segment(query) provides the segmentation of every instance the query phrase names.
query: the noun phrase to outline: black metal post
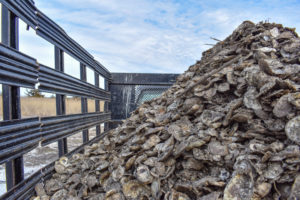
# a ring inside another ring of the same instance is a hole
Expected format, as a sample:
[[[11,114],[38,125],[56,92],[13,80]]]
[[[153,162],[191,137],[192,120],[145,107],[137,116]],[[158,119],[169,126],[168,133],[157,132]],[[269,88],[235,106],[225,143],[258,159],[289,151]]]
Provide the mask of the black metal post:
[[[112,110],[112,104],[113,106],[112,102],[113,102],[112,96],[114,95],[111,95],[111,101],[108,105],[108,111],[111,112]],[[112,121],[110,121],[108,126],[109,130],[115,128],[114,124],[116,124]],[[108,85],[108,90],[111,91],[112,90],[111,83],[109,80]]]
[[[55,69],[59,71],[64,72],[64,56],[63,51],[56,46],[55,47],[54,51],[55,59]],[[65,100],[66,96],[65,95],[57,94],[56,95],[56,114],[59,115],[65,115],[66,113],[66,104]],[[63,156],[64,155],[68,152],[67,142],[67,138],[64,138],[58,141],[59,157]]]
[[[3,120],[21,119],[20,93],[20,88],[15,86],[3,85],[2,84],[3,106]],[[1,27],[2,25],[2,43],[13,48],[17,49],[19,48],[18,17],[11,12],[2,4],[2,22]],[[19,183],[24,179],[24,171],[23,156],[18,157],[6,163],[5,168],[6,166],[6,177],[7,191],[13,187]]]
[[[11,47],[15,49],[19,50],[19,20],[18,18],[14,13],[10,12],[10,35],[11,33],[10,40],[10,47]]]
[[[104,88],[107,92],[109,89],[109,83],[107,79],[105,77],[104,82]],[[107,101],[105,101],[104,107],[104,111],[105,113],[109,112],[109,102]],[[105,122],[104,125],[104,131],[108,131],[109,129],[109,122]]]
[[[84,64],[80,63],[80,78],[82,81],[86,81],[87,80],[86,73],[86,66]],[[81,97],[81,109],[82,113],[87,113],[88,111],[87,98],[83,97]],[[87,142],[88,140],[89,142],[89,134],[88,129],[86,129],[82,131],[82,135],[83,143]]]
[[[1,15],[2,21],[1,25],[2,27],[1,26],[2,33],[1,31],[2,36],[1,40],[3,44],[8,45],[6,46],[10,46],[10,33],[9,35],[10,31],[10,13],[8,9],[3,5],[2,6],[2,17]]]
[[[95,86],[98,87],[99,87],[99,74],[96,72],[94,72],[95,82]],[[95,110],[96,112],[100,112],[100,102],[97,98],[95,101]],[[96,134],[98,137],[101,133],[100,125],[97,125],[96,128]]]

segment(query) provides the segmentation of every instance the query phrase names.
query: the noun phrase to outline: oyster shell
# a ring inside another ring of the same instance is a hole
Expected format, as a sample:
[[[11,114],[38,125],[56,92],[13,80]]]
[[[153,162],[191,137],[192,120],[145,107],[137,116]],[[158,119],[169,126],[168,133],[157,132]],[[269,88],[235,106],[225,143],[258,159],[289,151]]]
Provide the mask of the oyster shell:
[[[139,182],[134,180],[132,180],[122,185],[122,191],[125,197],[129,199],[136,199],[136,200],[144,194],[150,195],[151,192],[150,189]]]
[[[292,119],[287,123],[285,128],[285,132],[290,140],[294,141],[295,142],[300,145],[300,116],[298,116]]]
[[[54,164],[55,172],[50,179],[36,185],[36,199],[109,199],[152,200],[156,199],[177,200],[192,200],[247,199],[251,200],[266,199],[299,199],[300,141],[300,61],[299,56],[300,40],[293,30],[274,23],[254,23],[245,21],[228,37],[203,53],[202,59],[177,78],[177,82],[159,97],[143,103],[118,128],[111,130],[98,142],[90,146],[86,146],[83,153],[77,153],[70,158],[62,157]]]
[[[290,199],[299,199],[300,197],[300,176],[298,173],[297,177],[296,177],[292,187],[291,192],[289,198]]]
[[[258,195],[262,198],[263,198],[268,195],[268,194],[270,191],[272,187],[272,185],[270,183],[264,182],[262,184],[261,182],[258,186],[257,184],[257,188],[256,191]]]
[[[249,176],[245,174],[237,174],[233,176],[230,181],[227,185],[224,191],[224,195],[223,200],[230,200],[234,199],[239,200],[244,200],[251,199],[253,195],[253,190],[254,184],[250,177],[251,176]]]
[[[138,166],[136,170],[136,174],[137,180],[138,180],[143,183],[146,184],[148,184],[152,182],[153,181],[153,177],[150,173],[150,172],[149,168],[145,165],[142,165]]]

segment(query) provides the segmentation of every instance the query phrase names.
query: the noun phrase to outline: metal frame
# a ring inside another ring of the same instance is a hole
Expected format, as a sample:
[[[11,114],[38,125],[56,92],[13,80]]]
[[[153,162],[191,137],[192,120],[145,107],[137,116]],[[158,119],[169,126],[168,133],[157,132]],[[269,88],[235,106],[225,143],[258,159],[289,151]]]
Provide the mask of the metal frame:
[[[150,87],[163,86],[167,88],[174,82],[177,76],[176,74],[137,74],[111,73],[102,65],[98,62],[83,48],[65,33],[63,29],[36,8],[32,0],[0,0],[2,4],[2,42],[0,46],[0,82],[3,88],[3,119],[0,123],[0,164],[6,163],[7,191],[0,199],[29,199],[34,193],[34,187],[37,183],[50,177],[53,173],[54,163],[50,164],[24,180],[24,172],[23,155],[40,145],[46,145],[54,142],[58,143],[59,156],[68,156],[83,150],[84,146],[100,140],[112,127],[110,121],[125,119],[129,113],[122,114],[123,108],[131,112],[137,106],[135,101],[134,90],[135,85],[146,85]],[[35,30],[38,35],[54,45],[55,70],[40,64],[33,58],[18,51],[18,17]],[[39,91],[56,93],[56,116],[21,119],[20,98],[20,87],[34,88],[37,84]],[[80,80],[64,73],[64,52],[68,53],[80,62]],[[77,96],[81,98],[81,114],[66,115],[66,95]],[[83,144],[73,151],[68,152],[67,137],[82,131]],[[95,85],[86,82],[86,67],[93,68],[95,76]],[[95,99],[95,112],[88,113],[87,98]],[[96,137],[89,141],[88,129],[96,125]],[[99,88],[99,75],[105,79],[105,89]],[[104,112],[100,112],[100,101],[104,101]],[[101,123],[104,123],[104,132],[101,132]],[[130,97],[130,103],[125,101],[125,97]],[[116,115],[119,111],[122,115],[121,118]]]
[[[30,179],[24,180],[24,172],[23,155],[35,148],[40,144],[45,145],[58,141],[59,156],[66,155],[70,155],[76,151],[68,152],[67,141],[67,137],[81,131],[83,132],[83,144],[78,149],[82,150],[84,145],[88,144],[97,140],[102,137],[104,133],[100,134],[100,124],[103,123],[107,124],[111,117],[111,115],[107,109],[105,113],[100,113],[99,101],[110,101],[110,91],[99,88],[99,84],[93,85],[86,82],[86,66],[91,67],[95,73],[95,80],[100,75],[104,77],[106,81],[110,81],[111,76],[108,70],[98,62],[83,48],[66,34],[63,29],[56,24],[36,8],[32,1],[26,0],[15,1],[13,0],[1,0],[2,6],[2,42],[0,45],[0,82],[3,88],[3,120],[0,124],[0,164],[5,163],[6,169],[7,193],[0,198],[14,199],[15,191],[22,196],[18,199],[23,199],[24,194],[28,194],[29,185]],[[55,58],[55,69],[39,64],[37,60],[18,51],[18,16],[36,31],[38,35],[42,37],[55,46],[54,52]],[[37,118],[21,119],[20,98],[20,87],[35,88],[36,84],[39,84],[39,91],[51,92],[56,94],[56,112],[57,116]],[[80,62],[81,70],[81,79],[77,79],[64,73],[64,61],[63,52],[67,52]],[[82,99],[82,114],[66,115],[66,95],[80,96]],[[96,99],[95,104],[96,112],[92,113],[88,113],[87,106],[87,98]],[[88,129],[94,126],[97,126],[97,137],[90,141],[88,135]],[[30,191],[33,191],[34,185],[30,185]],[[37,181],[41,181],[41,173],[39,179],[33,178]],[[52,169],[50,164],[46,169]],[[18,187],[21,185],[25,187]]]

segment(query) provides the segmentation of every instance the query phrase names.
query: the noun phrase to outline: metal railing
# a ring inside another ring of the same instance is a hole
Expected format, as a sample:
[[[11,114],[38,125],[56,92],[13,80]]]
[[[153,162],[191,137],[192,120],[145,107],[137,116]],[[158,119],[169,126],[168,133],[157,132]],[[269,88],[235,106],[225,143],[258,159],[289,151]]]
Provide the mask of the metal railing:
[[[58,156],[68,156],[83,150],[84,146],[100,140],[112,128],[118,125],[120,121],[128,117],[133,110],[141,103],[140,99],[148,99],[147,92],[149,97],[154,94],[158,95],[174,83],[178,74],[148,74],[126,73],[111,73],[83,48],[66,34],[64,30],[36,8],[32,0],[0,0],[2,4],[2,20],[1,27],[2,41],[0,45],[0,84],[2,84],[3,110],[3,119],[0,123],[0,165],[5,163],[7,192],[0,199],[29,199],[34,193],[34,187],[38,182],[48,179],[54,172],[54,163],[47,165],[24,180],[24,172],[23,155],[40,145],[44,146],[54,142],[58,142]],[[36,59],[18,51],[19,47],[19,37],[18,18],[20,18],[42,38],[54,45],[54,60],[55,70],[39,63]],[[21,115],[20,96],[20,87],[35,88],[37,84],[40,92],[56,93],[56,116],[48,117],[36,117],[23,119]],[[64,51],[80,62],[80,79],[72,77],[64,72]],[[66,95],[81,97],[81,114],[66,115]],[[68,153],[67,137],[82,131],[83,144]],[[95,86],[87,82],[87,67],[94,69]],[[95,112],[88,113],[87,98],[95,99]],[[88,129],[96,125],[96,137],[89,141]],[[105,79],[105,88],[101,89],[99,85],[99,75]],[[104,112],[100,112],[100,101],[104,101]],[[104,123],[104,132],[101,132],[100,124]]]
[[[105,67],[98,62],[83,48],[65,33],[65,31],[35,7],[34,2],[30,0],[1,0],[2,6],[2,21],[1,25],[2,31],[2,42],[0,45],[0,84],[2,84],[3,108],[3,120],[0,124],[0,165],[5,163],[6,173],[6,183],[8,192],[2,196],[0,198],[5,199],[28,199],[33,193],[35,184],[53,173],[53,163],[40,170],[26,179],[24,179],[24,170],[23,155],[35,148],[40,144],[43,146],[54,142],[58,142],[59,156],[68,155],[82,150],[84,145],[100,140],[108,129],[107,123],[112,118],[107,106],[111,98],[108,89],[108,84],[111,80],[111,74]],[[54,45],[55,70],[40,64],[35,59],[18,51],[19,43],[18,18],[22,19],[29,26],[41,37]],[[38,91],[56,93],[56,112],[57,116],[49,117],[38,117],[21,119],[20,94],[20,87],[33,88],[38,84]],[[80,80],[64,73],[64,51],[80,62]],[[81,96],[81,114],[66,115],[66,95],[77,96]],[[67,137],[82,130],[83,140],[83,145],[68,153],[67,141]],[[88,83],[86,75],[86,67],[93,68],[95,75],[95,85]],[[95,112],[88,114],[87,103],[87,98],[95,99]],[[96,138],[89,140],[88,128],[96,126]],[[99,88],[99,75],[105,78],[105,89]],[[105,101],[105,107],[104,112],[100,112],[99,101]],[[105,123],[105,130],[101,134],[100,124]]]

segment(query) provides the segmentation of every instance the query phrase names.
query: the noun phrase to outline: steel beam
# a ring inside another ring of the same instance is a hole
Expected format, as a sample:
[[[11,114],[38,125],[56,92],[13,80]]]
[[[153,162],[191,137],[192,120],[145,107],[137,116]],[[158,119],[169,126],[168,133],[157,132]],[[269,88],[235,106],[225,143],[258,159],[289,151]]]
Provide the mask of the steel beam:
[[[99,75],[95,70],[94,74],[95,80],[95,86],[99,88]],[[96,112],[100,112],[100,102],[97,98],[95,101],[95,110]],[[96,134],[98,137],[101,133],[101,130],[100,125],[97,125],[96,128]]]
[[[104,78],[104,88],[107,92],[109,89],[109,84],[108,79]],[[105,101],[104,107],[104,111],[105,113],[109,112],[109,102],[107,101]],[[106,122],[104,125],[104,131],[108,131],[109,129],[109,122]]]
[[[55,46],[54,50],[55,58],[55,68],[57,71],[64,72],[64,56],[63,51],[56,46]],[[56,95],[56,115],[65,115],[66,113],[66,104],[65,100],[66,96],[65,95],[57,94]],[[64,138],[58,141],[59,157],[60,157],[64,155],[68,152],[67,142],[67,138]]]
[[[80,78],[81,80],[86,82],[87,81],[86,70],[86,65],[85,65],[81,63],[80,64]],[[81,100],[81,109],[82,113],[87,113],[88,111],[87,98],[82,97]],[[86,129],[82,131],[82,135],[83,143],[88,142],[89,140],[89,134],[88,129]]]
[[[3,106],[3,120],[21,119],[20,93],[20,88],[15,86],[3,85],[2,84]],[[2,25],[1,23],[2,29],[2,43],[10,47],[18,50],[19,47],[18,42],[19,42],[18,35],[18,17],[12,13],[2,4]],[[5,164],[6,170],[6,175],[7,191],[13,187],[19,183],[24,179],[24,172],[23,155],[10,161]]]

